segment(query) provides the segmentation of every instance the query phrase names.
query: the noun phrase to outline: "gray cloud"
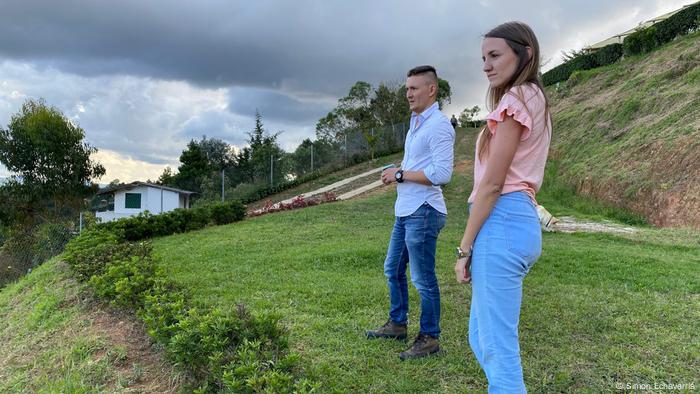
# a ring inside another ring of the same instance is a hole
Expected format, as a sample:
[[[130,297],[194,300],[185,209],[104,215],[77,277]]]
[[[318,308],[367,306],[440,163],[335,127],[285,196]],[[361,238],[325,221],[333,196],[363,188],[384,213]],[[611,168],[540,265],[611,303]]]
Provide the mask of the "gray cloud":
[[[335,100],[331,99],[314,98],[308,99],[299,98],[278,91],[256,88],[234,88],[229,93],[229,108],[231,112],[249,117],[257,111],[266,119],[275,121],[301,125],[315,124],[318,119],[334,108],[336,104]]]
[[[543,1],[381,1],[360,0],[351,2],[297,1],[245,1],[211,0],[193,2],[112,0],[5,0],[0,13],[0,124],[5,125],[25,97],[44,97],[80,123],[92,145],[151,163],[166,163],[176,159],[188,139],[208,135],[241,145],[252,127],[255,109],[262,111],[268,131],[284,131],[279,139],[290,150],[303,138],[313,136],[314,123],[327,112],[355,81],[364,80],[375,85],[382,81],[403,81],[407,69],[419,64],[433,64],[452,87],[453,99],[444,112],[459,113],[463,108],[477,104],[483,107],[487,83],[481,72],[480,49],[481,35],[494,25],[512,19],[527,21],[538,35],[547,68],[559,63],[561,50],[576,49],[632,27],[639,22],[681,6],[691,0]],[[0,165],[0,177],[6,171]]]

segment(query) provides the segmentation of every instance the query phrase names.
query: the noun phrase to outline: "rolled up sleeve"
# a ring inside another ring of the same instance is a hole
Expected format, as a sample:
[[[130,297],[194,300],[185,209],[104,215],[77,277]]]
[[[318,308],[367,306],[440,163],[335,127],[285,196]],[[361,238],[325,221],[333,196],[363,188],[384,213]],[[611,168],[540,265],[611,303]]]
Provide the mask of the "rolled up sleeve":
[[[423,170],[426,177],[435,186],[447,184],[450,181],[453,169],[454,150],[455,132],[451,125],[448,121],[444,121],[434,128],[429,139],[429,147],[431,158],[430,164]]]

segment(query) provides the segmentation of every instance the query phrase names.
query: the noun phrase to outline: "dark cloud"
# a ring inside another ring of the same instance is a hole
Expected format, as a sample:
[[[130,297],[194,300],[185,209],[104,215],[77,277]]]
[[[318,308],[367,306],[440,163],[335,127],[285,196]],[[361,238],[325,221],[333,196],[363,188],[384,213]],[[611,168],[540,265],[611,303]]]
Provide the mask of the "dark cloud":
[[[239,145],[253,126],[255,109],[260,110],[269,131],[284,131],[278,138],[290,150],[304,138],[313,136],[314,125],[358,79],[377,85],[380,81],[404,81],[406,70],[418,64],[433,64],[452,87],[452,103],[444,109],[450,115],[477,104],[483,107],[487,83],[481,72],[480,50],[481,36],[492,27],[507,20],[522,20],[530,24],[538,35],[547,68],[559,63],[561,50],[578,49],[635,26],[639,22],[681,6],[691,0],[549,1],[379,1],[251,1],[205,0],[200,1],[142,0],[3,0],[0,9],[0,123],[5,124],[25,97],[43,97],[77,120],[85,128],[90,144],[154,164],[175,160],[188,140],[205,134]]]
[[[229,92],[229,110],[234,113],[246,116],[251,116],[258,112],[266,119],[284,123],[303,125],[315,124],[317,120],[328,113],[336,105],[332,100],[312,99],[302,99],[277,91],[258,88],[233,88]]]
[[[602,22],[602,15],[618,12],[634,13],[636,7],[655,5],[656,1],[586,1],[553,2],[545,1],[517,2],[444,2],[361,1],[345,2],[266,2],[221,1],[173,2],[168,0],[134,1],[92,1],[15,0],[4,2],[0,22],[0,53],[5,57],[48,64],[80,75],[133,74],[166,79],[182,79],[206,86],[238,85],[277,88],[291,85],[296,90],[319,91],[339,95],[358,78],[373,82],[403,77],[405,70],[416,64],[429,63],[449,63],[457,53],[477,50],[478,37],[494,25],[508,19],[525,19],[534,26],[550,48],[585,25]]]

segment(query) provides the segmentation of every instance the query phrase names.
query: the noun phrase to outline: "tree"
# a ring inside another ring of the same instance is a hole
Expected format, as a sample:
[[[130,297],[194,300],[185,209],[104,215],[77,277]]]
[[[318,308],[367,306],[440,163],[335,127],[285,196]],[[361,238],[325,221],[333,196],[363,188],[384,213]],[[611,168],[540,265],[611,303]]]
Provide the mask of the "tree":
[[[459,118],[460,127],[477,127],[476,122],[477,124],[475,117],[480,111],[478,104],[470,108],[466,108],[460,113]]]
[[[156,183],[162,185],[174,185],[174,175],[170,166],[166,166],[166,167],[163,172],[159,177]]]
[[[284,181],[286,176],[290,170],[286,152],[277,144],[277,138],[280,133],[272,134],[268,134],[263,126],[262,115],[256,110],[256,120],[254,129],[249,134],[248,146],[242,149],[236,157],[236,170],[239,174],[243,182],[252,183],[269,183],[271,171],[273,175],[273,183],[276,184]]]
[[[201,192],[200,185],[204,177],[210,173],[210,167],[206,156],[199,143],[195,140],[191,140],[181,154],[179,159],[182,164],[178,168],[178,172],[174,177],[174,183],[176,187],[197,193]]]
[[[19,112],[12,116],[7,129],[0,128],[0,162],[17,175],[13,175],[8,183],[3,186],[10,200],[1,204],[6,208],[12,205],[17,212],[31,216],[38,214],[63,215],[66,209],[76,209],[83,204],[83,199],[96,191],[98,186],[92,182],[107,173],[102,165],[89,159],[98,150],[83,141],[85,136],[84,130],[67,118],[56,108],[48,105],[41,99],[37,100],[29,99],[22,106]]]
[[[448,81],[444,80],[445,79],[438,78],[438,91],[436,99],[438,103],[440,109],[442,109],[445,103],[451,103],[451,88]]]
[[[374,93],[374,97],[371,100],[371,110],[378,124],[384,126],[388,126],[402,122],[406,122],[410,115],[410,110],[406,96],[406,91],[405,86],[397,83],[380,83]]]

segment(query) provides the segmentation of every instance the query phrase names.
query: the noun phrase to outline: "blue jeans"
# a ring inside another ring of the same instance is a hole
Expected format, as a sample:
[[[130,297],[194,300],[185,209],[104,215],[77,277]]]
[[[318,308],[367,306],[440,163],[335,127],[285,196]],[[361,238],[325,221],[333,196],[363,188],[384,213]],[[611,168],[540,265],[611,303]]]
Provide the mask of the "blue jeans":
[[[523,377],[518,336],[518,327],[521,304],[523,279],[541,253],[541,231],[538,216],[534,205],[524,192],[513,192],[501,196],[477,236],[474,244],[471,270],[472,278],[472,295],[469,326],[469,343],[489,382],[489,393],[526,393]]]
[[[440,231],[445,226],[446,215],[439,212],[426,202],[411,215],[404,217],[397,217],[393,228],[386,258],[384,264],[384,272],[387,279],[390,297],[390,308],[389,317],[394,323],[406,325],[409,305],[406,270],[409,263],[412,283],[419,292],[421,304],[420,333],[427,334],[435,338],[439,338],[440,330],[439,322],[440,316],[440,297],[439,288],[435,272],[435,259],[437,238]]]

